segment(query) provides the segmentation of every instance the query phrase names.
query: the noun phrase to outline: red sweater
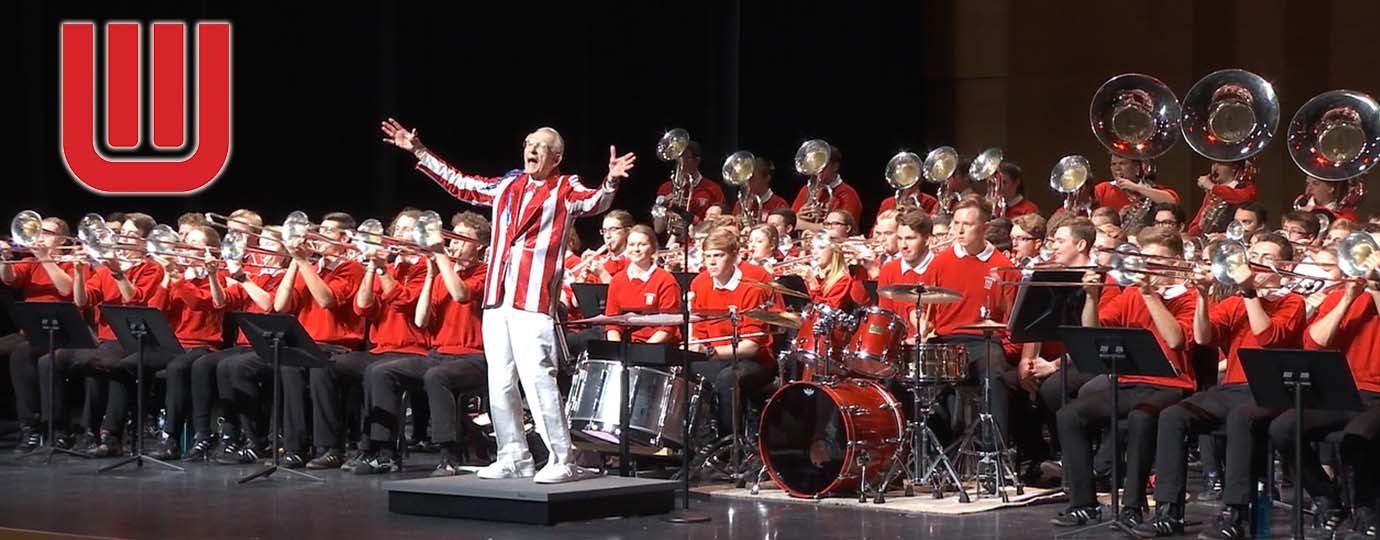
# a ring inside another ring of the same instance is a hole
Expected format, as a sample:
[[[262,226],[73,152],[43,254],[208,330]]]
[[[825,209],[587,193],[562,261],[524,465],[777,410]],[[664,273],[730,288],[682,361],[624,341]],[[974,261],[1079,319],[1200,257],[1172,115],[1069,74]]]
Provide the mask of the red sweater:
[[[9,264],[15,277],[8,285],[12,288],[22,293],[24,301],[33,302],[64,302],[72,300],[71,290],[66,295],[57,290],[50,275],[43,267],[45,265],[35,262],[20,262],[16,264]],[[67,262],[58,263],[59,268],[70,276],[72,272],[72,264]]]
[[[1131,203],[1130,197],[1121,189],[1115,186],[1114,181],[1105,181],[1095,185],[1094,190],[1094,196],[1098,207],[1104,206],[1113,208],[1118,211],[1127,205]],[[1180,198],[1176,191],[1166,186],[1160,185],[1156,185],[1156,189],[1164,190],[1170,194],[1175,203],[1179,203]]]
[[[918,200],[919,207],[929,214],[935,214],[938,206],[938,201],[936,197],[927,193],[917,191],[913,198]],[[896,198],[894,195],[883,200],[880,205],[878,210],[878,214],[896,208],[897,204]]]
[[[851,311],[860,306],[871,306],[871,300],[862,281],[855,279],[852,275],[844,274],[827,289],[823,288],[823,282],[817,283],[812,279],[806,281],[811,297],[811,302],[815,304],[824,304],[836,309]]]
[[[991,319],[1000,322],[1006,320],[1008,307],[1015,297],[1017,286],[991,285],[996,291],[989,291],[987,284],[992,268],[1013,266],[1008,257],[988,244],[992,252],[985,262],[976,254],[966,254],[960,259],[957,246],[944,250],[936,255],[927,272],[927,277],[932,285],[957,291],[964,298],[959,302],[934,306],[932,320],[936,335],[942,336],[958,334],[982,335],[978,330],[959,330],[958,326],[975,323],[981,321],[980,308],[986,303],[991,310]],[[1013,281],[1019,278],[1019,272],[1011,272],[1000,279]]]
[[[645,280],[630,278],[627,270],[615,275],[609,285],[605,315],[617,315],[625,313],[651,314],[656,313],[679,313],[681,308],[680,297],[681,291],[675,277],[669,272],[661,268],[653,266],[650,276]],[[680,340],[679,327],[674,326],[664,327],[642,327],[634,330],[629,338],[631,342],[644,343],[660,330],[670,333],[670,343]],[[608,326],[605,330],[619,330],[625,334],[627,330],[615,326]]]
[[[124,301],[117,284],[108,267],[102,266],[94,272],[86,285],[89,306],[93,310],[98,329],[98,338],[103,341],[116,341],[117,337],[98,308],[101,305],[147,305],[149,299],[161,282],[164,273],[162,267],[152,262],[142,262],[125,272],[127,278],[134,286],[137,295],[129,302]]]
[[[211,276],[182,280],[172,284],[167,288],[157,287],[149,301],[148,306],[161,310],[167,318],[179,342],[186,348],[205,346],[217,350],[223,342],[223,318],[225,307],[215,307],[209,285],[209,279],[218,279],[223,283],[226,275],[222,272]]]
[[[701,176],[700,180],[691,190],[690,209],[696,222],[703,218],[709,206],[726,203],[725,196],[722,189],[717,182],[707,177]],[[672,189],[672,184],[670,179],[661,185],[657,192],[657,196],[670,196]]]
[[[426,264],[401,263],[388,265],[387,270],[397,282],[390,292],[384,294],[382,284],[376,278],[373,283],[374,301],[369,307],[361,308],[352,300],[355,313],[371,323],[370,340],[374,346],[369,351],[376,354],[389,353],[426,354],[428,350],[428,337],[425,331],[413,325],[416,305],[426,278]]]
[[[903,273],[900,258],[894,259],[882,265],[877,280],[879,290],[886,286],[900,284],[910,285],[921,283],[932,285],[932,275],[927,273],[928,264],[933,256],[926,256],[917,267]],[[914,326],[911,321],[910,312],[914,310],[916,304],[899,302],[878,295],[878,306],[894,313],[906,321],[908,335],[913,335],[915,331]]]
[[[1033,213],[1038,214],[1040,209],[1034,202],[1027,198],[1023,198],[1015,204],[1007,207],[1004,216],[1009,219],[1013,219],[1019,216]]]
[[[821,187],[819,197],[825,208],[832,210],[841,208],[849,212],[852,216],[855,222],[860,222],[863,206],[860,198],[856,190],[846,182],[840,182],[838,186],[834,188],[831,197],[828,187]],[[798,213],[805,204],[808,197],[809,189],[807,184],[800,189],[792,205],[792,209]]]
[[[469,293],[468,301],[464,303],[456,302],[450,295],[441,276],[436,275],[430,301],[432,315],[429,320],[429,328],[432,344],[438,353],[451,355],[483,353],[482,320],[482,305],[484,281],[487,268],[482,262],[467,270],[458,270],[458,274]]]
[[[1376,347],[1380,340],[1380,317],[1371,298],[1363,294],[1353,301],[1332,339],[1332,346],[1322,347],[1305,331],[1303,340],[1305,349],[1321,349],[1340,350],[1345,354],[1358,389],[1370,392],[1380,392],[1380,355],[1376,351]],[[1328,295],[1317,311],[1317,316],[1321,317],[1337,307],[1345,292],[1345,289],[1339,289]]]
[[[1238,354],[1240,348],[1298,348],[1302,346],[1302,335],[1306,325],[1305,316],[1306,307],[1302,295],[1290,293],[1274,301],[1262,299],[1263,306],[1270,319],[1270,327],[1260,335],[1252,332],[1243,297],[1232,296],[1211,307],[1209,317],[1214,337],[1212,345],[1219,347],[1227,360],[1227,372],[1220,384],[1243,384],[1247,382]]]
[[[226,311],[230,312],[239,311],[251,313],[267,313],[254,302],[246,290],[237,282],[227,286],[225,291],[227,304]],[[277,271],[270,273],[260,272],[249,277],[249,281],[253,282],[271,296],[285,275],[285,271]],[[251,344],[241,330],[237,330],[236,345],[247,346]]]
[[[772,193],[758,208],[754,199],[749,209],[754,211],[752,214],[757,223],[765,223],[767,217],[773,211],[780,208],[789,208],[789,203],[779,195]],[[741,214],[743,199],[741,196],[732,209],[732,215],[736,217]],[[747,197],[754,197],[752,194]]]
[[[1255,200],[1257,195],[1257,185],[1253,182],[1247,182],[1240,187],[1229,187],[1221,184],[1213,186],[1210,192],[1231,205],[1242,205]],[[1196,236],[1203,234],[1201,227],[1201,221],[1204,213],[1208,207],[1207,204],[1208,200],[1206,195],[1198,211],[1190,222],[1187,229],[1188,234]]]
[[[727,290],[716,288],[712,277],[706,272],[702,272],[692,281],[691,291],[694,295],[691,305],[692,311],[708,309],[713,310],[736,309],[741,312],[752,309],[766,301],[771,296],[767,290],[733,282],[734,288]],[[771,338],[767,335],[770,330],[766,324],[746,317],[741,317],[738,326],[740,336],[756,333],[764,335],[741,338],[760,344],[756,355],[750,358],[740,358],[740,360],[753,360],[770,369],[775,369],[775,363],[770,352]],[[733,328],[731,322],[727,319],[718,321],[696,323],[692,325],[692,336],[695,340],[713,337],[722,337],[706,344],[717,346],[730,345]],[[718,358],[726,361],[732,358]],[[741,265],[738,272],[742,273]]]
[[[1164,300],[1166,307],[1176,320],[1184,336],[1184,343],[1178,348],[1170,348],[1156,326],[1141,294],[1137,291],[1128,291],[1120,295],[1108,305],[1099,309],[1099,323],[1104,327],[1145,328],[1150,330],[1169,362],[1179,373],[1178,377],[1119,376],[1120,383],[1133,384],[1144,384],[1189,390],[1195,389],[1195,378],[1191,362],[1190,345],[1193,341],[1192,326],[1197,292],[1190,289],[1172,299]]]
[[[327,309],[319,305],[314,299],[300,274],[296,277],[285,312],[295,312],[309,335],[318,342],[358,350],[363,342],[363,320],[354,312],[353,297],[362,281],[364,269],[359,262],[342,260],[333,270],[320,270],[320,277],[330,290],[335,300],[334,307]]]

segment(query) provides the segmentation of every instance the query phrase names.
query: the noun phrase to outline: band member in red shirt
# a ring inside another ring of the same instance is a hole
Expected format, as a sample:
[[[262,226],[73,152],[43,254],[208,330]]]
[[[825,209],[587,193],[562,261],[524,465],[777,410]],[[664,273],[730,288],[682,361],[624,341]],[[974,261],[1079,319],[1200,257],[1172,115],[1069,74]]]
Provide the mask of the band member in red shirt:
[[[1316,212],[1320,211],[1329,213],[1333,220],[1346,219],[1353,221],[1360,221],[1355,207],[1345,205],[1347,196],[1352,188],[1350,182],[1338,181],[1327,181],[1310,176],[1306,180],[1304,196],[1305,200],[1300,210],[1306,212]],[[1351,182],[1359,182],[1359,179]]]
[[[1039,214],[1039,208],[1035,203],[1024,197],[1023,173],[1018,164],[1010,161],[1003,161],[999,166],[995,180],[999,182],[999,192],[1005,199],[1005,212],[1003,216],[1009,219],[1028,214]]]
[[[415,134],[391,119],[382,126],[389,143],[414,154],[419,159],[418,168],[461,201],[493,207],[494,238],[490,245],[485,286],[483,334],[488,371],[490,412],[499,449],[497,461],[479,471],[476,476],[487,479],[533,477],[536,483],[558,483],[582,479],[590,473],[572,463],[569,428],[554,375],[556,350],[554,313],[563,271],[559,261],[575,218],[603,213],[611,204],[620,179],[625,178],[636,160],[631,153],[619,156],[611,145],[608,173],[597,190],[585,187],[577,176],[556,174],[564,154],[564,140],[556,130],[545,126],[530,134],[524,142],[524,171],[499,178],[474,177],[451,167],[421,145]],[[536,473],[524,434],[519,381],[523,387],[538,431],[549,448],[549,465]]]
[[[167,315],[176,336],[188,353],[172,359],[165,367],[166,395],[166,418],[161,449],[155,456],[166,461],[182,457],[180,441],[181,429],[192,407],[191,390],[191,373],[194,362],[209,353],[221,348],[223,341],[223,315],[228,304],[225,289],[226,274],[220,269],[220,259],[207,255],[211,246],[220,247],[220,236],[215,230],[205,225],[189,225],[183,241],[189,245],[203,248],[201,253],[187,252],[177,266],[165,266],[164,286],[156,292],[149,305],[160,309]],[[196,441],[191,449],[197,452],[193,459],[204,459],[213,438],[209,430],[209,411],[205,411],[206,419],[205,431],[195,432]]]
[[[611,211],[604,216],[600,233],[604,242],[599,252],[589,251],[585,253],[575,271],[578,275],[574,276],[576,282],[593,283],[609,283],[614,276],[622,272],[628,263],[625,253],[629,231],[636,223],[630,212],[621,209]]]
[[[662,183],[657,192],[658,201],[664,196],[668,205],[673,205],[677,199],[681,199],[683,204],[687,204],[695,223],[703,219],[709,207],[724,204],[726,200],[722,187],[714,180],[704,177],[700,171],[702,156],[701,146],[698,141],[689,141],[679,159],[681,172],[684,177],[685,187],[690,193],[675,193],[673,180]],[[667,220],[657,220],[653,226],[659,233],[668,229],[668,220],[676,220],[673,213],[667,213]],[[677,225],[669,227],[673,232],[681,227]],[[674,208],[684,209],[684,206],[674,206]],[[688,201],[683,199],[688,196]]]
[[[768,224],[756,225],[749,231],[748,239],[747,262],[751,263],[769,270],[784,260],[787,256],[779,249],[781,245],[778,228]]]
[[[745,274],[738,260],[739,248],[737,235],[726,231],[715,231],[705,240],[703,251],[705,269],[691,283],[691,313],[706,310],[727,310],[741,313],[760,308],[772,300],[769,290],[744,284]],[[735,377],[731,362],[735,354],[735,348],[731,338],[734,331],[732,320],[725,319],[692,324],[692,338],[700,343],[691,345],[691,349],[709,356],[709,361],[694,363],[691,370],[712,383],[719,402],[717,417],[721,431],[728,432],[733,423],[732,401]],[[736,346],[738,387],[745,399],[768,384],[776,376],[775,363],[770,351],[771,340],[767,324],[745,317],[739,317],[736,328],[740,339]]]
[[[47,354],[39,359],[40,374],[46,382],[51,375],[61,378],[68,373],[85,375],[85,398],[82,419],[87,431],[89,446],[83,450],[90,454],[115,455],[123,450],[115,434],[99,431],[111,382],[100,367],[115,365],[128,354],[119,343],[113,330],[99,309],[99,305],[144,305],[163,280],[163,269],[155,260],[143,258],[143,251],[117,250],[118,261],[110,261],[93,272],[78,272],[73,274],[73,300],[79,308],[91,308],[97,325],[98,348],[94,350],[59,350],[56,356],[56,373],[49,372],[55,367],[53,357]],[[121,229],[120,244],[140,243],[156,225],[152,217],[141,213],[128,213]],[[54,422],[62,426],[67,416],[65,391],[66,385],[54,385],[52,397],[46,396],[49,389],[47,384],[41,386],[45,403],[51,403]]]
[[[680,295],[681,290],[674,276],[669,272],[656,266],[652,257],[658,248],[653,228],[644,225],[636,225],[628,236],[628,264],[624,271],[613,277],[608,289],[605,314],[610,316],[628,313],[651,314],[675,314],[681,311]],[[610,341],[623,341],[625,332],[632,332],[627,340],[637,343],[674,343],[680,340],[679,326],[624,328],[608,325],[606,338]]]
[[[1112,179],[1096,185],[1094,191],[1097,206],[1113,208],[1119,212],[1128,205],[1142,198],[1148,198],[1152,203],[1177,203],[1179,199],[1177,193],[1170,189],[1153,185],[1154,177],[1154,167],[1151,162],[1134,160],[1114,155],[1109,155],[1109,165]]]
[[[1159,415],[1155,458],[1156,485],[1154,494],[1157,505],[1155,517],[1137,527],[1138,534],[1149,536],[1182,535],[1184,528],[1184,509],[1187,480],[1187,454],[1186,437],[1211,432],[1225,425],[1228,415],[1236,408],[1254,403],[1237,351],[1243,348],[1297,348],[1301,346],[1305,322],[1305,306],[1301,295],[1280,288],[1280,275],[1269,272],[1258,272],[1239,285],[1240,293],[1215,302],[1208,291],[1213,279],[1204,272],[1195,282],[1197,289],[1193,337],[1197,344],[1219,350],[1226,365],[1225,376],[1218,384],[1163,410]],[[1236,501],[1249,493],[1253,443],[1250,437],[1227,439],[1226,456],[1227,482]],[[1249,262],[1263,264],[1293,260],[1293,246],[1281,236],[1270,233],[1249,247]]]
[[[774,165],[770,160],[762,157],[755,157],[753,174],[750,178],[747,187],[747,193],[745,197],[739,197],[732,210],[733,217],[743,216],[743,204],[747,203],[747,213],[751,218],[753,223],[765,223],[772,212],[780,208],[789,209],[790,205],[784,198],[773,192],[771,185],[775,170]]]
[[[843,209],[851,216],[856,217],[862,216],[863,206],[861,200],[855,188],[845,182],[839,172],[842,156],[838,148],[831,146],[828,164],[820,172],[816,181],[820,182],[818,198],[819,210]],[[821,213],[811,216],[801,212],[809,199],[810,186],[808,181],[797,193],[791,208],[796,214],[798,219],[797,228],[804,230],[819,230],[825,216]]]
[[[72,298],[72,263],[58,261],[65,252],[59,251],[71,233],[66,222],[58,218],[49,217],[42,220],[39,240],[31,249],[34,258],[16,261],[7,243],[0,242],[0,282],[22,294],[23,300],[30,302],[70,302]],[[37,447],[40,441],[39,416],[41,410],[38,371],[31,347],[27,341],[20,341],[10,353],[9,368],[16,401],[16,412],[21,426],[20,443],[15,449],[15,453],[26,453]]]
[[[871,305],[871,300],[861,280],[855,279],[850,271],[842,249],[839,245],[818,239],[814,247],[814,262],[804,279],[813,304],[823,304],[835,309],[850,312],[859,307]]]
[[[896,239],[898,246],[898,256],[890,261],[882,265],[877,278],[879,288],[895,285],[911,285],[928,282],[926,278],[926,271],[935,257],[935,252],[930,249],[929,242],[932,226],[930,216],[922,211],[911,209],[897,215]],[[885,297],[878,297],[878,306],[902,317],[907,323],[907,342],[914,342],[916,321],[920,320],[916,313],[915,304],[899,302]]]
[[[929,214],[936,214],[938,207],[938,198],[922,191],[919,183],[900,191],[900,198],[901,204],[898,205],[896,194],[881,201],[878,211],[880,213],[903,207],[918,208]]]
[[[1188,235],[1198,236],[1207,233],[1217,233],[1224,232],[1226,227],[1234,217],[1235,208],[1256,201],[1257,187],[1254,181],[1255,166],[1250,159],[1233,162],[1212,162],[1209,175],[1198,176],[1197,186],[1206,192],[1199,210],[1187,226]],[[1217,223],[1205,223],[1208,211],[1215,204],[1226,205],[1220,211]]]
[[[1083,325],[1149,329],[1172,366],[1179,372],[1176,377],[1121,376],[1118,388],[1082,393],[1057,412],[1060,442],[1063,452],[1063,469],[1070,486],[1070,506],[1051,521],[1058,526],[1075,526],[1101,519],[1101,509],[1096,498],[1093,479],[1091,434],[1122,417],[1127,419],[1125,497],[1117,518],[1125,527],[1132,528],[1143,522],[1146,479],[1149,473],[1154,451],[1155,431],[1159,411],[1178,402],[1196,387],[1189,359],[1189,342],[1193,339],[1192,324],[1196,295],[1194,290],[1163,277],[1140,275],[1142,282],[1137,288],[1126,290],[1104,308],[1098,307],[1102,286],[1087,286],[1082,316]],[[1182,256],[1182,237],[1177,230],[1159,226],[1142,229],[1138,236],[1142,253],[1151,256],[1177,258]],[[1119,391],[1119,409],[1112,418],[1109,409],[1111,391]],[[1100,285],[1106,278],[1090,271],[1083,281]]]

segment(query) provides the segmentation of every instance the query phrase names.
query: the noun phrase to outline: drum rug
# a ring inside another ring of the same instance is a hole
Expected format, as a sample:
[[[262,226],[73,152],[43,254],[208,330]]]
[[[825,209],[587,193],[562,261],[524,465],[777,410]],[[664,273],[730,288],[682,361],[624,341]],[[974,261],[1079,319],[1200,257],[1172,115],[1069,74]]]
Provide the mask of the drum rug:
[[[1006,508],[1067,501],[1067,497],[1060,490],[1026,488],[1023,495],[1017,496],[1014,489],[1008,489],[1010,503],[1004,503],[998,498],[987,495],[980,499],[974,497],[969,503],[960,503],[955,493],[950,489],[942,499],[935,499],[927,492],[917,491],[915,496],[906,497],[901,490],[888,491],[884,503],[875,505],[870,496],[867,502],[859,502],[857,495],[828,497],[818,500],[791,497],[785,491],[778,489],[772,481],[765,480],[758,495],[751,494],[750,487],[741,489],[733,488],[731,484],[716,484],[697,487],[694,491],[716,497],[827,506],[907,513],[947,515],[965,515]],[[969,486],[968,491],[971,498],[974,494],[973,487]]]

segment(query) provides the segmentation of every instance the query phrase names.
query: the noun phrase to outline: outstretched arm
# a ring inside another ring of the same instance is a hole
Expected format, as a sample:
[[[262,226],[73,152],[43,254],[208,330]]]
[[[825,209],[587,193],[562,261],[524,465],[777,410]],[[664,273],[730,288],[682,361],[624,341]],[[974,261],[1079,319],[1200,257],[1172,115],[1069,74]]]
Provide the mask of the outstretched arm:
[[[417,168],[457,199],[477,205],[492,206],[499,189],[506,177],[492,178],[472,175],[459,171],[429,152],[417,136],[416,129],[408,130],[393,118],[381,122],[381,129],[385,135],[383,142],[393,145],[414,155],[418,160]]]
[[[629,171],[633,168],[636,158],[633,153],[628,153],[621,156],[617,155],[615,146],[609,146],[609,169],[600,189],[589,189],[576,182],[572,197],[574,206],[573,210],[577,216],[584,216],[597,214],[606,211],[612,205],[613,197],[620,180],[627,177]]]

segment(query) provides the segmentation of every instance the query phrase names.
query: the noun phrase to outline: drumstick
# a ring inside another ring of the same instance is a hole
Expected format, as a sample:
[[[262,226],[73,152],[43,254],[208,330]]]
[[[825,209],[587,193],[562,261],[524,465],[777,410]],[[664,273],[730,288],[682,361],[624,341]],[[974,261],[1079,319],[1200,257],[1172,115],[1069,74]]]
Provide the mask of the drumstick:
[[[701,344],[716,341],[727,340],[732,339],[733,336],[729,335],[730,336],[722,336],[690,340],[688,344],[692,345]],[[768,335],[764,332],[755,332],[751,333],[741,334],[738,336],[741,340],[743,338],[758,337]]]

